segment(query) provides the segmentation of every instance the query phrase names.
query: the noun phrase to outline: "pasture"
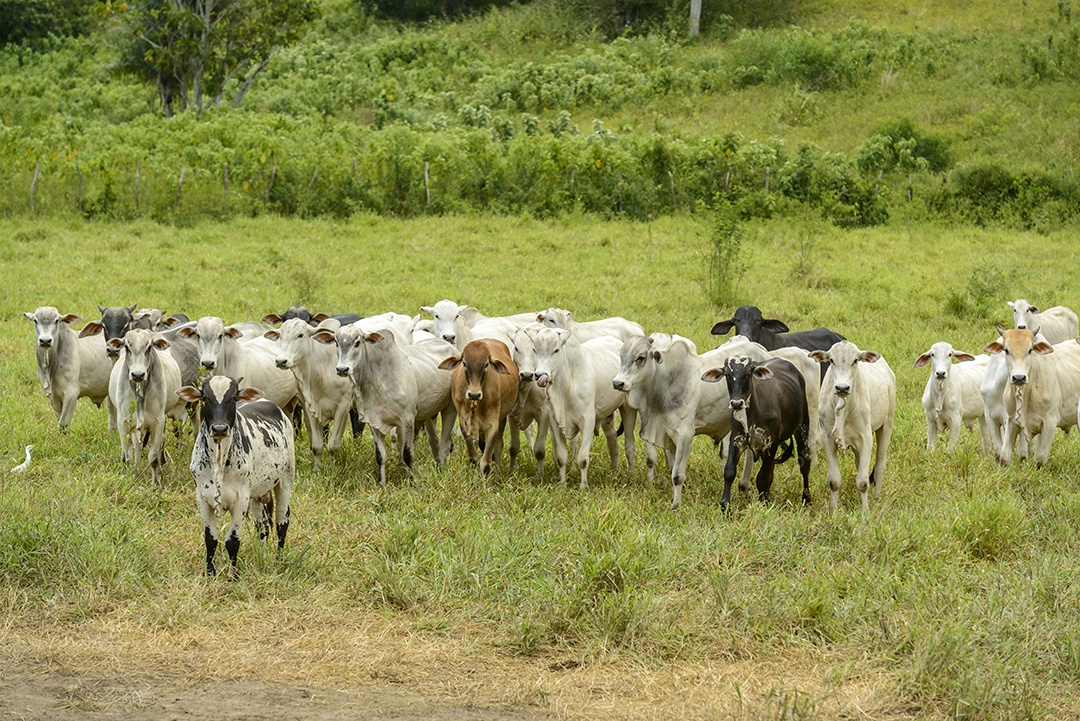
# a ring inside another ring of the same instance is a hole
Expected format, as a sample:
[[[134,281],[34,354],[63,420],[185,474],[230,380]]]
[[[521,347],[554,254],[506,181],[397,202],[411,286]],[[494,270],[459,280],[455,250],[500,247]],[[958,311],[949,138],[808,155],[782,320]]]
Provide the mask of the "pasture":
[[[1036,719],[1080,716],[1080,454],[1075,435],[1059,435],[1044,469],[1020,461],[1005,470],[981,454],[977,434],[963,435],[959,449],[927,451],[921,395],[928,374],[911,363],[937,339],[976,354],[1010,318],[1005,302],[1021,296],[1037,304],[1080,306],[1074,266],[1075,228],[1045,235],[914,223],[847,232],[810,218],[748,224],[732,303],[718,308],[708,299],[706,222],[685,214],[648,223],[566,219],[447,217],[403,221],[361,216],[339,222],[258,218],[180,228],[144,221],[113,225],[76,219],[0,220],[0,415],[0,677],[28,683],[32,672],[71,680],[59,707],[86,712],[140,713],[165,691],[223,701],[229,688],[268,714],[274,705],[252,689],[312,689],[308,708],[334,718],[321,701],[359,692],[450,705],[461,718]],[[468,465],[460,438],[447,468],[436,470],[424,443],[413,476],[392,456],[386,488],[378,488],[369,432],[313,473],[305,437],[299,443],[289,542],[282,557],[258,544],[250,523],[245,526],[239,581],[203,577],[202,531],[188,465],[193,437],[169,435],[162,487],[120,462],[117,436],[106,429],[106,412],[81,399],[69,434],[61,435],[34,373],[33,329],[21,314],[45,304],[95,320],[97,305],[132,304],[236,320],[258,318],[298,302],[326,312],[416,312],[445,297],[496,315],[564,306],[581,320],[616,315],[693,339],[702,351],[717,343],[708,330],[741,303],[754,303],[795,330],[826,325],[887,358],[898,379],[896,426],[880,497],[863,516],[848,454],[838,512],[829,513],[823,455],[811,471],[812,507],[802,508],[796,464],[779,466],[769,505],[737,493],[729,516],[719,513],[722,463],[709,442],[694,445],[682,507],[674,512],[664,464],[651,485],[642,466],[612,472],[599,441],[594,445],[587,492],[578,491],[575,471],[561,487],[550,455],[541,481],[527,452],[512,475],[503,466],[487,479]],[[25,474],[8,474],[32,442],[35,457]],[[4,715],[20,712],[18,693],[0,701]]]

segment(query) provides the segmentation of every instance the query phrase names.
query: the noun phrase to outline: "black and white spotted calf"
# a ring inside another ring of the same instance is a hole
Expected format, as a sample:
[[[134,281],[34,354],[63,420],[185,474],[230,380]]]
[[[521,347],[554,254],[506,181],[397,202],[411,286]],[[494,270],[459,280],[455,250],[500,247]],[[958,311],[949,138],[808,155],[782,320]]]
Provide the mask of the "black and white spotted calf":
[[[783,441],[793,437],[797,450],[798,463],[803,479],[803,502],[810,504],[809,480],[810,460],[809,433],[810,416],[807,407],[804,376],[794,365],[782,358],[758,362],[746,357],[728,358],[723,367],[709,370],[702,376],[702,380],[715,383],[724,377],[729,391],[732,416],[730,450],[724,473],[724,487],[721,503],[725,508],[730,500],[730,489],[736,473],[740,452],[745,449],[749,452],[748,463],[760,457],[762,462],[756,481],[760,500],[766,501],[773,481],[777,450]],[[749,490],[740,483],[740,491]]]
[[[279,550],[284,545],[289,523],[289,506],[295,473],[294,432],[290,419],[276,404],[262,399],[262,392],[254,388],[239,389],[237,380],[224,376],[213,376],[204,381],[201,391],[192,386],[185,386],[176,391],[185,401],[201,404],[202,419],[192,453],[190,468],[196,483],[198,504],[203,519],[206,554],[206,574],[215,575],[214,557],[219,541],[218,521],[229,511],[232,522],[224,538],[230,561],[230,574],[235,574],[243,520],[250,509],[262,540],[268,539],[270,515],[274,515]]]

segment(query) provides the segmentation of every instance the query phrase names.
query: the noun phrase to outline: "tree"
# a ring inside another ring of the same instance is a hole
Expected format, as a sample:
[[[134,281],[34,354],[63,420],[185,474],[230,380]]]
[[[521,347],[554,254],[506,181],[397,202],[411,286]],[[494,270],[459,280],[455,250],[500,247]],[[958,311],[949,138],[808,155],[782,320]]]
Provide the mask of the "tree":
[[[173,114],[172,104],[178,97],[182,109],[193,108],[200,112],[205,108],[220,106],[227,92],[233,92],[231,107],[237,107],[278,50],[299,41],[305,26],[319,14],[314,0],[133,0],[124,12],[129,43],[122,51],[121,65],[125,70],[156,82],[166,118]]]
[[[8,44],[43,38],[53,35],[62,36],[73,36],[90,30],[93,23],[93,8],[95,0],[0,0],[0,46]]]

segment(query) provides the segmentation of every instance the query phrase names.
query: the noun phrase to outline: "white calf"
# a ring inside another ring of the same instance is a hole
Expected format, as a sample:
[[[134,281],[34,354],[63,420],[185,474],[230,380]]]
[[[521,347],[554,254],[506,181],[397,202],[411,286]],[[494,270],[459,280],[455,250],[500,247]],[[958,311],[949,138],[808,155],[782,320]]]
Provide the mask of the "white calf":
[[[927,449],[933,451],[939,434],[947,430],[950,436],[949,447],[953,448],[957,443],[961,426],[966,426],[970,431],[978,421],[984,452],[989,454],[992,448],[991,437],[985,418],[981,387],[990,359],[988,355],[975,356],[955,349],[948,342],[937,342],[915,360],[914,368],[931,365],[931,373],[924,391],[922,402],[926,418],[928,438]]]
[[[609,336],[625,341],[634,336],[644,336],[644,331],[638,323],[619,317],[612,317],[593,321],[577,322],[572,312],[559,308],[553,307],[541,312],[536,315],[536,321],[542,325],[553,328],[560,328],[574,331],[579,341],[583,343],[596,338]]]
[[[893,427],[896,407],[896,379],[891,369],[881,355],[871,350],[860,350],[848,340],[833,344],[829,351],[811,350],[810,357],[821,363],[831,362],[822,384],[819,409],[819,416],[822,427],[831,493],[830,506],[836,510],[841,482],[838,452],[853,448],[857,467],[856,484],[860,494],[864,512],[869,510],[868,489],[871,482],[875,483],[875,498],[879,497],[886,470],[886,455]],[[871,449],[876,435],[876,448],[873,471],[870,471]]]
[[[1065,306],[1055,306],[1040,312],[1038,308],[1030,304],[1023,298],[1007,303],[1014,314],[1014,328],[1019,329],[1026,329],[1042,335],[1048,344],[1055,344],[1076,338],[1078,334],[1078,321],[1077,314]]]

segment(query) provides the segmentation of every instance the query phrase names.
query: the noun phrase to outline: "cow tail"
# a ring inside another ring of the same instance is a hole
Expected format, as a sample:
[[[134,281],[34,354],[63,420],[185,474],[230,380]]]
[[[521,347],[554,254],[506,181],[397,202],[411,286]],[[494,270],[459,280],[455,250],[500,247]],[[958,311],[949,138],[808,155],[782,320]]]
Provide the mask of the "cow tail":
[[[780,444],[780,447],[782,452],[779,458],[777,459],[777,463],[783,463],[792,458],[794,454],[795,446],[793,438],[789,438]]]

